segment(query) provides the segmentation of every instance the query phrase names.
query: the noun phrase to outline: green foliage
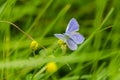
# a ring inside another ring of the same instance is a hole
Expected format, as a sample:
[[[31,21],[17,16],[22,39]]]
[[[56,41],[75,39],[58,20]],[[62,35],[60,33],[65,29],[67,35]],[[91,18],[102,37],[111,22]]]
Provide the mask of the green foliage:
[[[120,80],[120,50],[119,52],[120,44],[120,16],[120,0],[1,0],[0,3],[0,80]],[[69,21],[73,17],[77,19],[77,20],[80,25],[80,33],[84,35],[85,39],[84,43],[80,45],[76,51],[70,51],[68,48],[66,51],[62,51],[61,47],[57,44],[57,38],[52,34],[59,33],[63,33],[65,30]],[[57,71],[51,74],[46,72],[46,64],[52,61],[52,62],[56,62],[57,67]],[[30,45],[33,40],[37,41],[39,44],[39,48],[35,51],[30,49]],[[13,23],[25,32],[19,31],[15,26],[5,22],[5,20]]]

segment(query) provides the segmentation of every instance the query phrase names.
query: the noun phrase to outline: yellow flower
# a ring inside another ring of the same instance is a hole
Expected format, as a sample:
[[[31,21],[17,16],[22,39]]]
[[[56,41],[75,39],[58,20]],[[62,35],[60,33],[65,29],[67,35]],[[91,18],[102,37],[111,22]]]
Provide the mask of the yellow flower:
[[[56,71],[57,71],[57,66],[55,62],[49,62],[46,66],[46,71],[52,73]]]
[[[33,40],[30,45],[30,48],[34,50],[37,50],[38,48],[38,42]]]

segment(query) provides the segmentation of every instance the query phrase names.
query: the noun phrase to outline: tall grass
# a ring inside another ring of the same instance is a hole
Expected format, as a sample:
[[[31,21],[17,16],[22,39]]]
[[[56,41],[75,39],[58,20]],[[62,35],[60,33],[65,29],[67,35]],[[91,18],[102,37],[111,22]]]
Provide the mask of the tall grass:
[[[0,3],[0,80],[120,80],[120,38],[119,34],[120,28],[120,5],[119,7],[120,1],[118,0],[79,0],[75,0],[77,1],[71,0],[30,0],[9,0],[3,1],[1,0]],[[59,33],[64,33],[65,30],[69,21],[73,17],[77,19],[78,23],[80,24],[80,28],[79,32],[85,37],[85,41],[80,45],[76,51],[72,51],[67,48],[66,52],[63,55],[63,51],[57,41],[58,39],[52,34]],[[52,61],[52,62],[56,62],[57,67],[57,71],[53,73],[48,73],[46,70],[46,64]],[[39,48],[35,51],[30,48],[31,43],[34,38],[39,44]],[[13,25],[10,24],[12,23],[16,25],[25,32],[22,32]],[[25,35],[27,34],[31,37]],[[46,47],[44,48],[40,46]]]

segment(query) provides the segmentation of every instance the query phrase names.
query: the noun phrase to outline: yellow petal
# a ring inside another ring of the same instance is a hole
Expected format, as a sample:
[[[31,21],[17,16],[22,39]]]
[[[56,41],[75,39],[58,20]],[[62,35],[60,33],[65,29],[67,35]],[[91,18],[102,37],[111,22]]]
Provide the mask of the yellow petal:
[[[49,62],[46,66],[46,71],[51,73],[57,71],[57,66],[55,62]]]

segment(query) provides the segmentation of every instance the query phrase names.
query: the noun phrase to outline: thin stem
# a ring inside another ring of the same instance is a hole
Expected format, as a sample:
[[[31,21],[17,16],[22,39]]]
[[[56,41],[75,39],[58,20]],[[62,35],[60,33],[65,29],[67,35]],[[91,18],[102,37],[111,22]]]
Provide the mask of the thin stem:
[[[45,65],[42,69],[33,76],[33,80],[35,80],[37,76],[38,76],[43,72],[46,70],[46,66]]]
[[[24,34],[30,39],[33,41],[34,39],[28,34],[16,25],[14,23],[7,21],[0,21],[0,22],[5,23],[11,24],[12,26],[16,28]],[[40,45],[43,49],[46,49],[44,46]]]
[[[67,63],[66,64],[71,72],[72,69],[71,66]]]
[[[21,29],[16,25],[14,23],[7,21],[0,21],[0,22],[5,23],[6,23],[10,24],[16,28],[28,37],[29,39],[34,40],[33,38]]]
[[[107,26],[109,27],[106,27],[100,30],[99,32],[101,32],[107,29],[112,28],[112,26]]]
[[[33,49],[33,54],[35,58],[35,51]]]

